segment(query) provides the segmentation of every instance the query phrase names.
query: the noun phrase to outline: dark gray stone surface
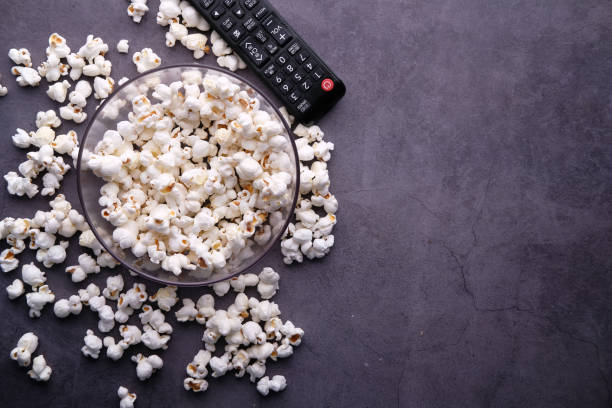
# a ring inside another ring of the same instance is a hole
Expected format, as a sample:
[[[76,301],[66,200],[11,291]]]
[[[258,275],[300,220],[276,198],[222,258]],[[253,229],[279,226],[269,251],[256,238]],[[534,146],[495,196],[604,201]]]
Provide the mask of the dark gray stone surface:
[[[200,346],[201,327],[174,325],[177,332],[164,356],[166,366],[147,383],[137,381],[134,364],[125,358],[119,363],[86,360],[79,351],[86,328],[94,327],[96,320],[90,312],[59,322],[48,307],[40,320],[29,320],[24,298],[12,302],[0,295],[1,330],[0,335],[0,407],[54,407],[117,406],[116,387],[122,383],[138,394],[138,407],[203,406],[344,407],[612,407],[612,204],[612,9],[610,1],[491,1],[318,1],[274,3],[345,81],[349,90],[344,100],[320,124],[337,149],[330,165],[334,191],[341,203],[334,250],[325,260],[284,268],[277,250],[262,263],[279,268],[283,276],[278,297],[284,316],[304,327],[307,338],[291,359],[269,366],[269,374],[284,373],[290,382],[287,391],[263,400],[246,378],[212,380],[208,393],[196,395],[182,391],[183,368]],[[155,24],[156,0],[141,25],[133,24],[125,13],[126,1],[2,2],[3,23],[0,27],[0,51],[4,56],[10,47],[28,47],[40,63],[50,32],[65,34],[71,46],[78,49],[89,32],[102,37],[113,47],[120,38],[129,38],[132,52],[150,45],[167,63],[192,61],[186,49],[164,47],[164,30]],[[56,107],[44,94],[46,87],[19,90],[9,72],[10,62],[3,57],[0,68],[11,93],[0,101],[0,120],[5,149],[0,161],[3,173],[15,169],[25,153],[9,145],[15,127],[33,128],[36,111]],[[20,334],[33,329],[40,337],[40,348],[55,371],[48,384],[35,384],[7,356]],[[1,215],[29,216],[46,205],[44,198],[18,199],[2,193]],[[77,290],[58,267],[48,273],[50,284],[61,298]],[[130,57],[111,51],[114,78],[136,74]],[[75,177],[68,177],[62,190],[76,203]],[[18,273],[2,276],[2,286],[7,285]],[[203,289],[182,292],[195,298]]]

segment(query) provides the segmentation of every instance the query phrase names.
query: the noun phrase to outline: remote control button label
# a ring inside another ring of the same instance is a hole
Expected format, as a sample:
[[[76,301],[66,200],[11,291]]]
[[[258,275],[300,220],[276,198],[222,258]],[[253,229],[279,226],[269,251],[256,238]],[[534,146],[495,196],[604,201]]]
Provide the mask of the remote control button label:
[[[218,20],[225,11],[226,10],[222,7],[217,7],[211,12],[211,16],[214,20]]]
[[[235,41],[237,41],[241,39],[245,33],[242,29],[238,28],[235,28],[230,34],[232,38],[234,38]]]
[[[268,13],[268,8],[264,6],[263,6],[255,12],[255,17],[259,20],[261,21]]]
[[[311,106],[309,102],[305,99],[304,98],[297,106],[297,110],[301,112],[302,113],[304,113],[309,110]]]
[[[268,42],[265,46],[267,51],[272,55],[273,55],[278,51],[278,47],[275,43],[271,42]]]
[[[251,17],[244,22],[243,25],[249,32],[253,31],[257,26],[257,24],[256,20]]]
[[[224,4],[228,7],[230,7],[234,5],[235,1],[236,0],[224,0]]]
[[[239,7],[235,9],[234,8],[233,12],[236,17],[240,19],[244,17],[245,15],[245,13],[243,9]]]
[[[227,17],[223,20],[222,25],[225,30],[225,31],[229,31],[234,25],[234,21],[231,17]]]
[[[279,45],[283,46],[292,39],[292,37],[283,25],[282,25],[273,17],[269,18],[264,24],[267,30],[274,38]]]
[[[334,83],[331,79],[327,78],[328,79],[324,79],[321,84],[321,88],[326,92],[329,92],[333,90],[334,88]]]
[[[206,9],[208,9],[214,2],[214,0],[200,0],[200,4]]]
[[[299,52],[301,48],[299,44],[296,42],[295,42],[289,46],[288,50],[289,54],[294,55],[298,52]]]
[[[268,61],[269,57],[258,44],[254,42],[253,38],[249,38],[243,42],[242,47],[247,53],[251,59],[256,65],[258,67],[260,67]]]
[[[254,34],[256,39],[262,43],[265,43],[267,40],[268,39],[264,31],[260,29]]]
[[[249,9],[249,10],[256,6],[258,4],[258,0],[245,0],[244,3],[247,9]]]
[[[304,68],[306,72],[311,72],[316,66],[316,65],[312,60],[304,65]]]
[[[291,103],[296,103],[299,99],[299,94],[295,92],[292,92],[289,96],[289,101],[290,99]]]
[[[264,73],[265,76],[267,77],[271,77],[276,73],[277,69],[275,65],[274,64],[270,64],[269,66],[265,68]]]

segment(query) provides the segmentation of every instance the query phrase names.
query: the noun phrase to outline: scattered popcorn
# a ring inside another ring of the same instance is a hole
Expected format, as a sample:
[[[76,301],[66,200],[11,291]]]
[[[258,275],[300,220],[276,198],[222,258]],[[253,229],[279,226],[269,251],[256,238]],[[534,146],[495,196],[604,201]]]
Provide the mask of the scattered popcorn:
[[[70,48],[67,46],[66,39],[57,33],[54,33],[50,35],[48,42],[50,46],[46,50],[47,57],[54,56],[58,58],[58,59],[65,58],[70,54]]]
[[[19,279],[15,279],[12,283],[12,284],[6,287],[6,291],[8,296],[11,300],[15,299],[19,297],[25,293],[24,286],[23,282]]]
[[[61,121],[54,110],[49,110],[47,111],[41,111],[37,113],[36,120],[36,125],[38,129],[35,136],[32,139],[34,145],[38,147],[42,147],[43,145],[51,143],[55,135],[51,128],[55,128],[61,126]],[[40,131],[45,131],[44,135],[39,135]]]
[[[31,67],[32,65],[31,59],[31,55],[29,50],[25,48],[17,49],[11,48],[8,53],[9,58],[17,65],[22,65],[26,67]]]
[[[269,267],[265,267],[259,275],[259,282],[257,286],[257,290],[260,295],[262,299],[269,299],[273,297],[276,293],[279,287],[278,283],[280,279],[279,274]]]
[[[19,261],[16,257],[17,253],[14,249],[4,249],[0,254],[0,267],[4,273],[6,273],[16,269],[19,265]]]
[[[186,369],[187,374],[191,377],[197,379],[201,379],[205,378],[208,374],[206,367],[209,363],[211,359],[211,353],[206,350],[200,350],[194,357],[191,363],[189,363]]]
[[[255,274],[250,273],[246,274],[242,274],[238,276],[234,277],[229,280],[230,285],[235,292],[242,293],[248,287],[253,287],[257,286],[259,282],[259,277]]]
[[[18,341],[16,347],[11,351],[10,355],[11,359],[16,361],[20,366],[25,367],[29,366],[31,362],[31,356],[34,352],[38,346],[38,338],[33,332],[29,332],[22,335]]]
[[[124,348],[141,343],[142,339],[142,333],[140,329],[136,326],[132,325],[121,325],[119,328],[119,332],[122,337],[120,343]]]
[[[266,376],[260,379],[257,384],[257,388],[258,392],[264,396],[268,395],[270,391],[279,392],[284,390],[287,385],[285,377],[281,375],[274,375],[271,380],[268,376]]]
[[[143,17],[149,9],[146,4],[148,0],[132,0],[130,4],[127,9],[128,14],[132,19],[135,23],[140,23]]]
[[[211,35],[212,51],[215,56],[220,57],[231,54],[233,52],[231,48],[221,37],[216,31],[213,31]]]
[[[16,80],[19,86],[23,87],[28,86],[35,87],[39,85],[41,78],[39,74],[35,69],[27,67],[15,66],[11,69],[11,73],[17,77]]]
[[[153,354],[147,357],[145,357],[140,353],[132,357],[131,360],[137,364],[136,369],[137,375],[140,380],[143,381],[151,377],[153,373],[163,367],[163,360],[157,355]]]
[[[49,86],[47,93],[50,99],[62,103],[66,100],[67,91],[71,86],[68,81],[64,80],[65,81],[59,82]]]
[[[206,54],[210,52],[210,48],[207,46],[207,42],[208,38],[204,35],[200,33],[195,33],[181,36],[180,41],[186,48],[194,52],[194,58],[199,59],[203,57]],[[171,33],[172,31],[172,25],[171,27]]]
[[[188,391],[190,390],[194,392],[202,392],[207,390],[208,388],[208,383],[206,380],[202,379],[190,378],[189,377],[184,379],[183,383],[184,387],[184,389]]]
[[[230,283],[227,281],[222,281],[216,283],[212,285],[212,287],[215,293],[218,297],[222,297],[229,292],[230,288]]]
[[[102,292],[104,297],[110,300],[117,300],[121,291],[123,290],[124,286],[124,281],[122,275],[114,275],[116,276],[111,276],[106,279],[106,287]]]
[[[26,294],[26,304],[30,307],[29,314],[29,318],[36,318],[40,317],[42,310],[46,304],[55,302],[55,296],[49,288],[47,284],[39,287],[34,291]]]
[[[94,334],[92,330],[88,329],[84,338],[85,345],[81,349],[84,356],[90,357],[94,359],[98,359],[100,351],[103,345],[102,340]]]
[[[8,91],[7,87],[2,85],[0,82],[0,97],[3,96],[7,95]],[[2,78],[1,74],[0,76],[0,80]]]
[[[40,270],[34,263],[29,263],[31,264],[26,264],[22,266],[22,277],[23,283],[30,285],[34,289],[42,285],[46,282],[46,278],[45,273]]]
[[[61,241],[59,245],[54,245],[48,249],[39,249],[36,254],[36,260],[41,263],[47,268],[49,268],[56,264],[63,263],[66,257],[66,249],[68,246],[68,241]]]
[[[114,328],[115,324],[115,314],[112,309],[109,305],[102,305],[98,310],[99,321],[98,324],[98,330],[102,333],[108,333]]]
[[[28,371],[29,377],[37,381],[48,381],[52,373],[52,369],[47,363],[43,355],[41,354],[33,359],[32,369]]]
[[[88,274],[96,274],[100,272],[100,267],[94,258],[87,254],[83,253],[78,258],[78,265],[70,266],[65,269],[66,273],[71,274],[71,280],[76,283],[81,282],[86,279]]]
[[[120,408],[134,408],[134,403],[137,398],[137,395],[133,393],[130,393],[128,389],[126,387],[120,386],[117,392],[117,394],[120,400]]]
[[[198,314],[198,310],[195,306],[193,300],[187,298],[182,300],[183,304],[182,308],[175,312],[175,316],[177,321],[181,322],[194,321]]]
[[[67,75],[69,74],[69,65],[62,63],[59,57],[54,54],[47,55],[47,60],[43,62],[38,66],[37,70],[40,77],[44,77],[49,82],[54,82],[59,80],[60,76]]]
[[[161,58],[156,54],[155,54],[151,48],[146,48],[134,54],[132,59],[137,68],[138,73],[142,73],[157,67],[161,64]]]
[[[54,303],[54,312],[57,317],[62,319],[67,317],[71,314],[78,315],[82,310],[82,303],[80,297],[77,295],[73,295],[68,299],[60,299]]]
[[[89,63],[93,63],[96,57],[100,55],[103,56],[108,52],[108,45],[104,43],[102,39],[94,36],[90,34],[87,38],[86,43],[79,50],[77,54]]]
[[[129,51],[129,43],[127,39],[121,39],[117,44],[116,48],[119,53],[122,53],[127,54]]]
[[[167,286],[159,289],[155,294],[150,296],[149,299],[152,302],[157,302],[159,308],[164,311],[168,312],[178,301],[179,299],[176,294],[177,287],[173,286]]]
[[[99,55],[94,58],[93,63],[88,64],[83,67],[82,72],[83,75],[91,77],[102,76],[107,77],[111,74],[112,70],[112,63],[104,58],[105,57],[101,55]]]
[[[170,339],[170,335],[162,335],[150,326],[146,325],[144,328],[144,332],[141,339],[143,344],[148,348],[152,350],[167,349],[167,344]]]
[[[106,353],[107,357],[114,361],[118,361],[123,356],[124,352],[128,345],[123,342],[115,343],[114,337],[108,336],[103,339],[103,344],[107,349]]]
[[[102,78],[97,76],[94,80],[94,97],[97,99],[104,99],[108,97],[113,91],[115,82],[111,77]]]
[[[160,309],[154,310],[150,305],[146,305],[142,307],[143,312],[138,315],[143,325],[149,325],[152,328],[156,331],[161,334],[171,334],[173,330],[170,324],[165,321],[165,316]],[[147,328],[146,326],[145,327],[145,332]]]
[[[178,39],[179,42],[188,35],[188,29],[183,24],[177,23],[171,23],[169,30],[166,34],[166,45],[169,47],[173,47]]]

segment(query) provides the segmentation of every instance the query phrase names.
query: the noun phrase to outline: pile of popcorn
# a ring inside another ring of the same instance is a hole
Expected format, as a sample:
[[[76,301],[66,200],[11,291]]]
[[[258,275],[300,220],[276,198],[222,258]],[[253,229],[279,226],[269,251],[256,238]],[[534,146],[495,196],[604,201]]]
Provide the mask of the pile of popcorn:
[[[282,122],[259,107],[260,101],[224,75],[208,73],[203,77],[201,70],[188,70],[181,73],[181,80],[168,84],[161,83],[158,75],[154,74],[147,78],[149,92],[143,92],[143,85],[127,89],[132,108],[125,121],[118,122],[115,130],[107,130],[93,151],[83,150],[84,164],[107,183],[100,188],[101,215],[114,226],[112,240],[123,249],[130,249],[137,258],[147,257],[149,261],[178,276],[185,270],[200,278],[207,278],[214,272],[230,272],[232,258],[238,261],[250,258],[254,252],[253,245],[266,245],[284,226],[283,210],[293,202],[295,187],[295,166],[290,159],[291,146]]]
[[[215,297],[206,293],[196,300],[179,298],[176,287],[163,287],[150,295],[142,282],[126,288],[122,274],[108,275],[104,289],[92,283],[59,300],[47,283],[45,269],[66,262],[70,237],[77,237],[82,249],[76,265],[65,266],[66,275],[76,284],[119,265],[102,247],[80,213],[58,190],[72,168],[65,158],[72,158],[74,167],[80,150],[76,131],[57,132],[63,120],[81,124],[87,119],[86,106],[91,95],[100,103],[128,78],[112,79],[112,63],[107,57],[110,47],[99,37],[90,34],[75,53],[57,32],[49,36],[46,59],[34,68],[29,50],[12,48],[7,55],[16,64],[10,69],[19,86],[37,87],[46,79],[48,97],[62,106],[36,115],[36,129],[17,129],[11,140],[16,147],[28,150],[25,160],[4,176],[9,194],[31,198],[39,194],[50,197],[49,211],[39,210],[30,218],[7,217],[0,221],[0,237],[9,246],[0,253],[0,268],[7,274],[20,268],[21,274],[6,287],[7,296],[12,300],[25,299],[31,318],[39,318],[48,304],[57,318],[66,319],[88,309],[99,317],[97,327],[86,331],[80,350],[85,357],[96,359],[102,354],[116,362],[134,345],[141,344],[156,354],[130,353],[139,379],[144,381],[163,367],[162,352],[170,346],[173,328],[164,317],[174,309],[176,321],[204,325],[203,346],[186,366],[185,390],[206,391],[208,374],[214,379],[232,371],[238,378],[247,374],[262,395],[283,390],[288,385],[283,375],[266,375],[267,364],[292,355],[305,333],[288,320],[281,320],[279,306],[271,300],[279,288],[279,274],[267,267],[258,274],[249,273],[212,285],[213,292],[220,297],[235,291],[235,301],[225,310],[215,310]],[[84,164],[106,181],[99,200],[107,220],[116,227],[112,238],[120,245],[178,275],[182,270],[205,275],[224,268],[233,256],[248,256],[251,246],[265,244],[282,228],[279,209],[288,204],[291,173],[281,124],[259,109],[259,102],[220,76],[201,77],[187,72],[179,84],[154,84],[152,97],[136,94],[131,98],[132,115],[106,134],[93,152],[83,152]],[[333,246],[338,202],[331,192],[327,164],[335,145],[325,141],[320,127],[299,125],[294,129],[300,164],[300,195],[294,219],[282,236],[281,249],[286,264],[325,256]],[[216,32],[209,33],[210,27],[187,1],[161,0],[156,18],[157,24],[167,27],[166,45],[171,48],[178,42],[193,52],[196,59],[213,52],[219,65],[233,71],[247,67]],[[49,381],[53,371],[43,353],[34,357],[40,339],[30,331],[19,338],[9,355],[36,381]],[[161,58],[149,47],[132,54],[136,72],[142,73],[161,65]],[[148,11],[147,0],[131,0],[126,13],[138,24]],[[121,407],[133,407],[137,396],[121,385],[117,392]],[[28,249],[35,251],[36,262],[20,265],[19,255]],[[119,54],[129,53],[129,41],[123,38],[115,47]],[[249,297],[243,292],[256,289],[259,297]],[[293,125],[293,118],[282,108],[286,120]],[[9,90],[0,84],[0,97]],[[118,113],[123,104],[110,105]],[[40,192],[36,179],[42,177]]]

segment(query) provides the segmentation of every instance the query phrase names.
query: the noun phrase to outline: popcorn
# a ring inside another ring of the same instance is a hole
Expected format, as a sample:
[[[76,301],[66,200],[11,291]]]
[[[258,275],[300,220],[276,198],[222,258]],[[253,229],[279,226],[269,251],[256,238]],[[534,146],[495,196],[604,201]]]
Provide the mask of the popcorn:
[[[223,336],[228,336],[240,330],[241,328],[241,321],[239,318],[229,315],[227,311],[223,310],[217,310],[214,315],[206,322],[206,327],[218,333]]]
[[[49,42],[49,46],[46,50],[47,56],[53,56],[59,59],[67,57],[70,53],[70,48],[67,46],[66,39],[57,33],[54,33],[50,35],[48,42]]]
[[[37,381],[49,381],[52,371],[51,367],[47,363],[43,355],[41,354],[33,359],[32,369],[28,371],[28,376],[33,379]]]
[[[15,146],[24,149],[30,147],[31,143],[31,137],[27,132],[20,128],[16,128],[16,132],[12,137],[12,141]]]
[[[192,362],[187,365],[186,371],[189,376],[196,379],[201,379],[205,378],[208,374],[208,370],[206,368],[211,359],[211,355],[210,351],[204,350],[199,350],[197,354],[193,358]]]
[[[134,407],[134,403],[138,396],[134,393],[130,393],[128,389],[122,386],[120,386],[117,392],[117,394],[120,399],[120,408],[132,408]]]
[[[0,97],[7,95],[8,91],[7,87],[2,85],[0,82]],[[0,78],[1,80],[1,76],[0,74]]]
[[[185,33],[183,32],[179,33],[180,39],[177,37],[173,37],[180,40],[182,45],[193,52],[194,58],[199,59],[210,52],[210,48],[207,44],[208,38],[204,35],[200,33],[191,34],[185,35],[181,35]],[[172,33],[172,24],[171,29],[170,33]]]
[[[109,305],[104,305],[98,309],[99,320],[98,325],[98,329],[101,333],[105,333],[109,332],[114,328],[115,324],[115,315],[112,309]]]
[[[271,319],[280,315],[280,309],[276,303],[265,300],[261,302],[254,298],[250,298],[249,302],[251,318],[254,322],[267,321]]]
[[[61,63],[60,58],[53,54],[47,55],[47,60],[43,62],[39,65],[37,69],[38,73],[41,77],[45,77],[48,82],[54,82],[59,80],[60,76],[67,75],[69,72],[69,65],[67,64]]]
[[[68,105],[60,107],[59,111],[61,118],[67,120],[71,120],[78,124],[79,124],[85,121],[87,117],[87,113],[79,106],[69,103]]]
[[[161,58],[156,54],[155,54],[151,48],[146,48],[134,54],[132,59],[137,68],[138,73],[142,73],[157,67],[161,64]]]
[[[258,285],[259,281],[259,277],[255,274],[250,273],[248,274],[242,274],[238,276],[234,277],[229,280],[230,285],[235,292],[242,293],[248,287],[254,287]]]
[[[215,293],[218,297],[222,297],[229,292],[230,288],[230,283],[227,281],[222,281],[216,283],[212,285],[212,287]]]
[[[82,353],[87,357],[90,357],[94,359],[98,359],[100,351],[103,345],[102,340],[94,334],[92,330],[88,329],[84,338],[85,345],[81,348]]]
[[[28,86],[35,87],[39,85],[41,78],[39,74],[35,69],[27,67],[17,66],[11,67],[11,73],[17,77],[16,80],[19,86],[23,87]]]
[[[50,99],[62,103],[66,100],[67,91],[71,86],[68,81],[65,80],[49,86],[47,93]]]
[[[122,39],[117,43],[116,48],[119,53],[122,53],[127,54],[129,51],[129,43],[127,39]]]
[[[171,334],[173,330],[170,324],[165,321],[165,317],[161,310],[154,310],[150,305],[146,305],[142,308],[143,312],[139,314],[139,319],[140,317],[142,325],[148,325],[154,329],[161,334]]]
[[[280,332],[288,338],[289,342],[292,346],[298,346],[301,344],[301,340],[305,332],[300,328],[295,327],[291,321],[286,321],[280,329]]]
[[[79,239],[79,245],[91,249],[95,255],[100,255],[102,252],[102,247],[95,237],[93,233],[89,228],[80,234]]]
[[[142,333],[140,329],[136,326],[132,325],[121,325],[119,328],[119,332],[122,337],[122,341],[120,341],[121,345],[126,348],[133,345],[139,344],[142,340]]]
[[[94,80],[94,97],[97,99],[104,99],[108,97],[113,91],[115,82],[111,77],[102,78],[97,76]]]
[[[89,301],[94,298],[100,295],[100,290],[98,286],[93,283],[91,283],[84,289],[79,289],[78,291],[78,295],[82,304],[87,305],[89,305]]]
[[[86,76],[95,77],[100,75],[107,77],[111,74],[112,68],[112,63],[104,58],[105,57],[101,55],[99,55],[94,58],[93,63],[85,65],[82,69],[82,74]]]
[[[38,338],[33,332],[29,332],[22,335],[18,341],[16,347],[11,351],[10,356],[12,360],[16,361],[20,366],[25,367],[29,366],[31,362],[31,356],[34,352],[38,346]]]
[[[46,278],[45,273],[40,270],[34,263],[29,263],[31,264],[26,264],[22,266],[22,279],[24,283],[30,285],[34,289],[40,286],[46,282]]]
[[[179,4],[180,9],[180,13],[183,19],[183,24],[187,27],[193,27],[201,31],[206,31],[210,30],[210,26],[206,20],[195,10],[188,1],[183,0]]]
[[[178,39],[180,41],[189,34],[186,26],[177,22],[175,23],[171,23],[169,31],[165,34],[166,40],[166,47],[173,47]]]
[[[144,329],[145,331],[142,337],[142,341],[145,346],[152,350],[167,349],[167,344],[170,340],[170,336],[166,335],[160,335],[156,330],[151,327],[147,325]]]
[[[96,263],[102,268],[106,268],[113,269],[120,264],[119,263],[110,253],[104,252],[97,256]]]
[[[79,54],[71,53],[66,58],[69,65],[71,69],[69,75],[73,81],[77,81],[81,76],[83,72],[83,68],[85,67],[86,63],[85,59]]]
[[[226,43],[216,31],[213,31],[211,35],[212,51],[215,56],[219,57],[231,54],[232,50],[230,46]]]
[[[19,279],[15,279],[12,283],[12,284],[6,287],[6,291],[8,296],[10,300],[13,300],[19,297],[24,294],[25,291],[23,282]]]
[[[251,382],[255,382],[260,378],[264,376],[266,371],[266,366],[264,361],[256,361],[256,362],[248,366],[247,367],[245,371],[249,374]]]
[[[202,392],[207,390],[208,388],[208,383],[206,380],[202,379],[190,378],[189,377],[184,379],[183,383],[184,387],[184,389],[188,391],[190,390],[194,392]]]
[[[273,297],[276,293],[279,287],[278,283],[280,279],[279,274],[269,267],[265,267],[259,274],[259,283],[257,287],[257,290],[260,295],[262,299],[269,299]]]
[[[143,17],[149,9],[146,4],[148,0],[132,0],[129,5],[127,9],[128,14],[132,19],[135,23],[140,23]]]
[[[270,380],[268,376],[266,376],[260,379],[257,384],[257,388],[258,392],[264,396],[268,395],[270,391],[278,392],[283,391],[286,387],[287,383],[285,377],[281,375],[274,375]]]
[[[177,288],[173,286],[167,286],[159,289],[155,294],[150,296],[149,300],[153,302],[157,302],[159,308],[164,311],[168,311],[177,303],[179,299],[176,295]]]
[[[193,300],[187,298],[182,300],[183,304],[182,308],[175,312],[175,316],[177,321],[181,322],[194,321],[198,314],[198,310],[195,306]]]
[[[217,58],[217,62],[220,67],[226,68],[233,72],[237,70],[247,68],[243,61],[235,54],[231,54],[223,56]]]
[[[118,361],[122,357],[127,346],[124,342],[115,343],[114,337],[108,336],[103,338],[103,344],[107,349],[106,353],[107,357],[114,361]]]
[[[84,108],[87,103],[87,99],[92,93],[92,88],[89,82],[85,80],[81,80],[76,83],[75,88],[69,95],[69,101],[71,106],[76,107]]]
[[[259,324],[253,321],[250,321],[243,324],[241,329],[244,336],[247,341],[252,344],[263,344],[266,340],[266,335]]]
[[[31,59],[31,55],[28,49],[24,48],[19,49],[11,48],[8,53],[9,58],[17,65],[22,65],[26,67],[31,67],[32,65]]]
[[[111,276],[106,279],[106,287],[102,292],[104,297],[110,300],[117,300],[121,291],[123,290],[124,285],[124,281],[122,275],[114,275],[116,276]]]
[[[212,372],[212,377],[217,378],[227,374],[225,373],[231,369],[231,364],[230,360],[231,360],[230,354],[226,353],[219,357],[215,356],[210,359],[210,365]]]
[[[68,241],[61,241],[59,245],[54,245],[48,249],[39,249],[36,254],[36,260],[42,263],[45,267],[49,268],[56,264],[63,263],[66,257],[66,249],[68,246]]]
[[[55,296],[46,284],[37,288],[36,291],[32,292],[26,294],[26,304],[30,307],[29,314],[29,318],[36,318],[40,317],[42,310],[47,303],[53,303],[55,300]]]
[[[54,311],[55,315],[59,318],[66,318],[71,314],[78,315],[82,310],[82,303],[80,297],[77,295],[73,295],[68,299],[60,299],[54,303]]]
[[[38,186],[32,183],[29,178],[21,177],[15,172],[10,172],[3,176],[7,184],[7,190],[10,194],[20,196],[26,195],[30,198],[34,197],[38,192]]]
[[[212,317],[215,313],[214,303],[214,299],[210,294],[205,294],[200,297],[197,302],[196,306],[198,310],[198,314],[196,316],[196,321],[201,324],[205,323],[206,319]]]
[[[157,355],[153,354],[147,357],[145,357],[140,353],[132,357],[131,360],[137,364],[136,370],[138,378],[143,381],[151,377],[154,372],[163,367],[163,360]]]
[[[98,37],[94,38],[94,36],[90,34],[87,38],[86,44],[82,46],[79,50],[77,54],[87,61],[91,64],[97,56],[101,55],[104,56],[108,50],[108,45],[104,43],[102,39]]]

